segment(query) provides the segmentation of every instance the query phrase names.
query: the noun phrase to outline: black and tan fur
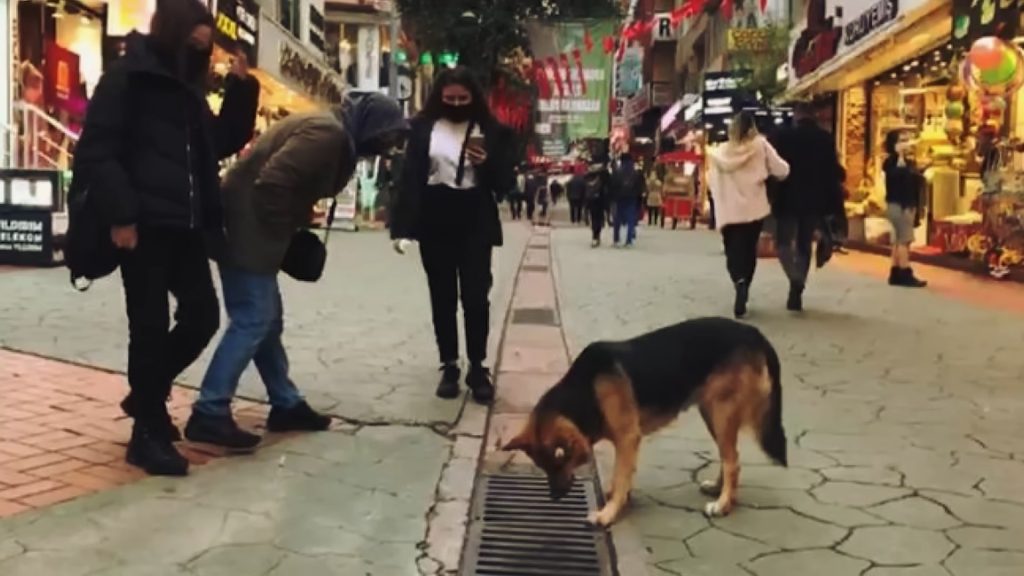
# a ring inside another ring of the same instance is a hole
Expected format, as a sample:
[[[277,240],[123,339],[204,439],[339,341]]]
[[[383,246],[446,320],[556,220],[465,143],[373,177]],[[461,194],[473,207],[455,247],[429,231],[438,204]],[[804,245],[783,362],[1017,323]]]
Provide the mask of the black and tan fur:
[[[718,498],[704,508],[707,516],[729,515],[735,503],[739,471],[737,443],[739,431],[751,427],[764,450],[777,464],[787,465],[787,445],[781,417],[781,369],[777,353],[763,334],[756,328],[724,318],[703,318],[684,322],[620,342],[595,342],[582,351],[563,378],[540,399],[523,430],[506,444],[504,450],[522,450],[547,474],[552,498],[564,497],[573,484],[574,470],[592,460],[594,443],[608,439],[616,451],[613,479],[604,508],[590,516],[591,523],[605,527],[616,521],[632,488],[641,438],[673,422],[680,412],[696,405],[718,447],[722,466],[717,482],[702,484],[702,491]]]

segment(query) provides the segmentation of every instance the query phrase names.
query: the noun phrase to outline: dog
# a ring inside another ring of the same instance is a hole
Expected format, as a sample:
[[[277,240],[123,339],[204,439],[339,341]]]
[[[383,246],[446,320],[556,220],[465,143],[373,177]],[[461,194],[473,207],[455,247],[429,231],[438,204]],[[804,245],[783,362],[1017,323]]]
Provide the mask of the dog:
[[[673,422],[683,410],[696,405],[720,451],[721,467],[717,482],[703,482],[700,491],[717,499],[707,504],[703,512],[710,517],[729,515],[735,505],[739,470],[737,443],[739,431],[751,427],[763,450],[775,463],[787,467],[787,442],[782,420],[781,364],[774,347],[757,328],[725,318],[702,318],[682,322],[625,341],[592,343],[576,358],[563,378],[540,398],[522,431],[506,443],[502,450],[524,452],[547,476],[550,495],[554,501],[566,496],[574,482],[574,471],[593,460],[593,444],[608,439],[615,448],[614,474],[604,507],[587,518],[592,525],[606,527],[618,518],[632,488],[641,439]]]

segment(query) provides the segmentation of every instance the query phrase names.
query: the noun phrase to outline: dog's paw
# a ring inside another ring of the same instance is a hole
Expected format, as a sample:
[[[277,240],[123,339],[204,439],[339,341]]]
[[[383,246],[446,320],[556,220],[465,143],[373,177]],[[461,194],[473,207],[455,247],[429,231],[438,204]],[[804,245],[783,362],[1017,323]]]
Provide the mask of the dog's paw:
[[[722,487],[718,483],[713,481],[705,480],[700,483],[699,489],[701,493],[708,496],[717,497],[721,494]]]
[[[600,511],[595,511],[588,514],[587,521],[592,526],[604,528],[610,526],[614,520],[613,515],[609,513],[605,508]]]
[[[724,506],[719,503],[719,501],[714,501],[707,504],[704,509],[705,516],[709,518],[718,518],[727,516],[731,510],[731,506]]]

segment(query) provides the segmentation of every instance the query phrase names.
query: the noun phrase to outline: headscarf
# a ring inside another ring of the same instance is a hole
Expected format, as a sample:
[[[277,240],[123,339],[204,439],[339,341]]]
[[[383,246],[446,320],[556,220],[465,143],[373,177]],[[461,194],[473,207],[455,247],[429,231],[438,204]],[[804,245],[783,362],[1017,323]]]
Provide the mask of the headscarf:
[[[369,147],[378,137],[386,133],[396,131],[406,131],[409,127],[401,107],[395,100],[378,93],[367,93],[347,97],[340,107],[336,109],[336,114],[350,136],[357,156],[366,156],[375,153]]]
[[[197,26],[204,25],[214,28],[214,18],[204,3],[199,0],[157,0],[156,9],[151,20],[150,27],[149,42],[157,56],[167,68],[189,82],[205,80],[205,72],[209,65],[209,54],[202,54],[204,61],[192,62],[188,61],[190,55],[186,49],[186,44]],[[193,74],[198,77],[190,78]]]

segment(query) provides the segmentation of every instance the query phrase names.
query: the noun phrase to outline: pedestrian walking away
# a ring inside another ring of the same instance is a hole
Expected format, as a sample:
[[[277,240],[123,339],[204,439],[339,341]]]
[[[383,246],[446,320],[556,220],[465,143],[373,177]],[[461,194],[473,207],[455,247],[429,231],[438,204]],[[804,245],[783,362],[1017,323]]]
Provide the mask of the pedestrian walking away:
[[[525,198],[526,182],[526,176],[518,166],[515,170],[515,181],[514,185],[511,189],[508,200],[510,206],[511,216],[514,221],[522,219],[523,207]]]
[[[497,206],[514,182],[510,132],[494,119],[483,91],[470,69],[460,67],[443,71],[437,78],[424,110],[414,119],[407,149],[408,159],[392,232],[396,250],[403,254],[409,240],[419,240],[421,259],[428,281],[434,330],[439,353],[442,376],[436,390],[437,396],[448,399],[460,396],[457,309],[460,296],[464,313],[466,352],[470,364],[465,383],[478,403],[489,403],[495,395],[490,370],[485,365],[490,324],[489,297],[492,281],[492,249],[503,244],[502,230]]]
[[[924,183],[924,178],[910,157],[911,139],[910,133],[904,130],[896,129],[886,135],[885,146],[887,157],[882,166],[885,176],[887,215],[893,229],[892,249],[891,254],[892,265],[889,278],[889,284],[895,286],[918,288],[927,287],[927,282],[916,278],[910,264],[910,247],[914,239],[914,232],[920,212],[921,190]]]
[[[533,223],[536,209],[537,199],[541,187],[546,185],[542,170],[538,168],[535,168],[527,173],[524,190],[525,195],[526,213],[527,220]]]
[[[249,154],[231,168],[223,180],[228,239],[222,254],[217,258],[229,323],[208,367],[184,435],[191,441],[216,445],[235,450],[250,450],[260,442],[260,436],[241,430],[231,416],[231,404],[243,372],[253,362],[267,390],[271,406],[266,429],[275,432],[327,430],[331,419],[312,410],[290,377],[287,354],[282,341],[284,309],[278,279],[281,270],[294,274],[288,264],[294,262],[316,201],[334,197],[354,175],[358,159],[381,156],[398,147],[408,128],[398,103],[382,95],[373,93],[351,98],[334,109],[290,116],[276,123],[256,141]]]
[[[219,193],[218,161],[239,152],[253,135],[260,85],[249,73],[243,52],[238,53],[227,82],[221,115],[214,117],[204,96],[213,47],[214,19],[199,0],[158,3],[148,35],[133,33],[126,38],[126,53],[103,74],[93,94],[74,160],[72,195],[87,191],[101,221],[111,227],[111,239],[119,254],[129,327],[128,376],[131,392],[121,405],[134,422],[126,460],[154,475],[185,475],[189,463],[172,445],[181,437],[166,409],[173,381],[198,357],[218,329],[220,310],[208,262],[209,251],[223,240],[223,210]],[[169,294],[176,300],[173,330],[170,326]]]
[[[772,189],[772,206],[777,226],[775,238],[779,261],[790,283],[787,308],[792,311],[802,311],[804,294],[812,259],[812,247],[816,232],[826,233],[825,220],[837,220],[845,217],[843,193],[842,172],[833,136],[817,124],[811,106],[802,102],[795,107],[796,126],[780,130],[771,140],[780,155],[790,166],[790,175],[783,183],[769,182]]]
[[[567,186],[567,198],[570,208],[570,222],[573,224],[579,224],[583,222],[583,215],[586,192],[586,185],[585,178],[586,168],[582,167],[578,167],[575,171]]]
[[[664,227],[663,196],[663,188],[665,176],[665,170],[664,165],[659,165],[651,170],[647,179],[646,196],[645,200],[648,216],[648,226],[655,226]]]
[[[644,195],[645,183],[643,175],[636,167],[633,157],[625,153],[621,158],[610,179],[610,194],[615,207],[613,238],[615,246],[620,246],[620,229],[625,226],[627,231],[625,242],[625,247],[632,247],[636,239],[636,229],[639,205]]]
[[[589,219],[592,233],[592,241],[591,246],[595,248],[601,245],[601,234],[605,224],[608,202],[608,184],[609,176],[607,171],[602,164],[593,164],[588,169],[585,179],[584,201]]]
[[[771,213],[765,182],[770,178],[785,179],[791,169],[767,140],[757,132],[752,114],[742,111],[733,120],[729,128],[729,140],[711,152],[710,179],[715,195],[715,217],[723,235],[728,271],[735,288],[734,314],[738,319],[746,316],[749,292],[754,276],[757,260],[757,248],[764,219]]]

